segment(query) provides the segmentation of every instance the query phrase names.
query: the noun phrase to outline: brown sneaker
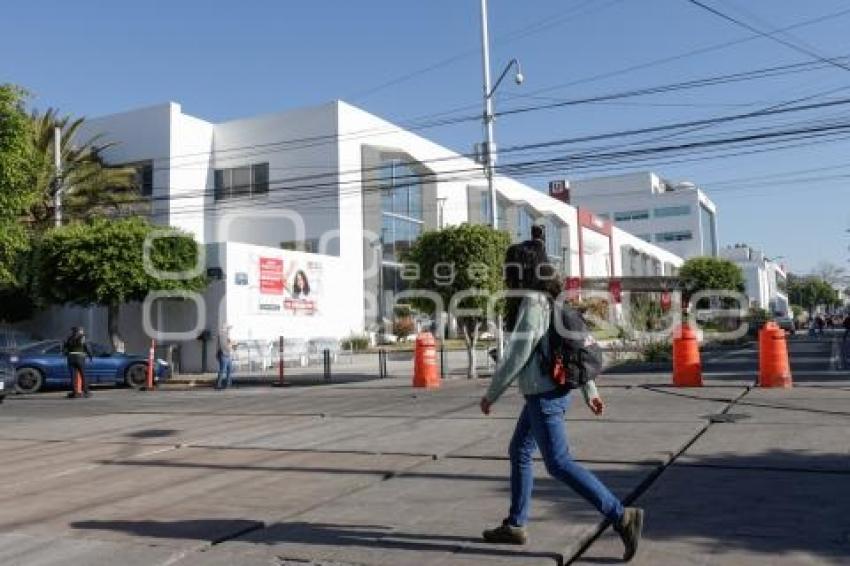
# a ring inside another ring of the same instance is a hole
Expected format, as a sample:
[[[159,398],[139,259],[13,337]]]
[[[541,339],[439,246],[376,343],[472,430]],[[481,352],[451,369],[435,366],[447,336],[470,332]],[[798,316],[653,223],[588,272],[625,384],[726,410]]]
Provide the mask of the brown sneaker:
[[[509,525],[506,519],[500,526],[493,529],[483,531],[483,538],[486,542],[504,544],[508,544],[523,545],[527,543],[528,539],[525,527],[518,527]]]
[[[627,507],[624,511],[624,515],[619,523],[614,525],[614,530],[620,535],[625,547],[623,561],[628,562],[632,560],[637,552],[642,531],[644,515],[643,509],[632,507]]]

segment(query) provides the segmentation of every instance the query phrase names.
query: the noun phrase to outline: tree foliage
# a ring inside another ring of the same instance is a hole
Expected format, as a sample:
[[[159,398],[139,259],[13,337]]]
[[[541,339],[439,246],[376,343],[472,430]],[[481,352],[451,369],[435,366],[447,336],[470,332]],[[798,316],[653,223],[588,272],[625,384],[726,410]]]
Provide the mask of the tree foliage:
[[[474,351],[480,330],[486,322],[486,316],[492,295],[503,290],[503,269],[505,254],[510,241],[508,234],[483,225],[462,224],[437,231],[425,232],[415,243],[403,259],[408,266],[415,266],[410,272],[417,272],[418,276],[410,285],[411,289],[430,291],[440,296],[446,308],[454,306],[457,321],[463,332],[469,355],[470,366],[468,372],[469,377],[475,376],[475,364]],[[417,307],[426,312],[437,314],[433,301],[424,299],[414,301]],[[466,309],[477,311],[478,314],[463,313]],[[459,300],[464,293],[470,294]]]
[[[32,125],[24,109],[25,92],[20,88],[10,85],[0,85],[0,288],[19,285],[20,274],[16,267],[20,257],[28,249],[27,232],[20,222],[21,218],[37,199],[32,187],[34,177],[40,165],[39,156],[34,153],[31,143]]]
[[[811,313],[820,305],[827,306],[832,306],[840,304],[841,300],[837,291],[828,281],[816,276],[801,277],[799,276],[789,275],[788,280],[788,293],[790,301],[805,308]]]
[[[58,175],[54,163],[55,146],[54,129],[58,126],[62,131],[60,147],[63,185],[63,216],[65,220],[82,219],[106,215],[138,202],[139,190],[136,180],[136,170],[132,167],[113,167],[106,164],[101,156],[102,151],[117,145],[113,142],[105,142],[100,135],[85,139],[80,138],[80,131],[85,122],[84,118],[60,117],[56,109],[48,109],[45,113],[33,112],[30,118],[32,123],[32,142],[34,151],[39,157],[40,166],[34,181],[34,188],[37,198],[28,211],[36,227],[44,229],[52,225],[54,212],[54,199],[58,185],[54,182]]]
[[[55,304],[100,305],[108,308],[109,327],[113,345],[120,350],[123,342],[117,332],[118,307],[123,303],[143,300],[151,291],[166,290],[203,290],[206,285],[205,277],[201,276],[186,280],[160,279],[144,268],[143,249],[146,238],[157,228],[142,218],[111,220],[100,218],[87,223],[77,223],[48,231],[39,244],[33,265],[39,295],[47,302]],[[197,244],[190,235],[181,234],[173,237],[154,239],[150,254],[151,263],[157,270],[171,272],[190,270],[197,261]]]
[[[680,269],[679,274],[685,296],[690,297],[701,291],[734,291],[743,292],[745,288],[743,274],[740,268],[729,260],[713,257],[697,257],[686,260]]]

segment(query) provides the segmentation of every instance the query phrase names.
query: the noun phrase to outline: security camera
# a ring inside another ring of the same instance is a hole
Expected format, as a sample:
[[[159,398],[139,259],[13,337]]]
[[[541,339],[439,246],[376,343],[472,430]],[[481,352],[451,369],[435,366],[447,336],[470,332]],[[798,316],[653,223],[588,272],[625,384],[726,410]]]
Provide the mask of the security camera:
[[[524,81],[524,77],[522,73],[518,72],[515,76],[515,81],[517,85],[521,85]]]

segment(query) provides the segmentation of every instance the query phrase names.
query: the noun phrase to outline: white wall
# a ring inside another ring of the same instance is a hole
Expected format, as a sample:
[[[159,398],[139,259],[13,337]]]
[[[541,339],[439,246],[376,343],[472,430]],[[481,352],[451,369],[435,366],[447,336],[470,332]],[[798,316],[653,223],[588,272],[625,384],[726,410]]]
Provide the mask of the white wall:
[[[213,125],[207,122],[182,113],[179,105],[172,105],[170,156],[170,194],[168,222],[171,226],[179,228],[194,235],[197,241],[206,242],[204,220],[205,210],[213,204],[212,192],[213,184],[211,167],[213,143]]]

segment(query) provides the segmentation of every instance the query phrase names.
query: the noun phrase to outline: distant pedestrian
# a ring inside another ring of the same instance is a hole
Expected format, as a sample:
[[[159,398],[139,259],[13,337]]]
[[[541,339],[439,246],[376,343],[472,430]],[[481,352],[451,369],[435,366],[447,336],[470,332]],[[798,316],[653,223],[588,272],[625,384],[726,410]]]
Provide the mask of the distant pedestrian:
[[[81,391],[83,396],[87,398],[91,396],[85,372],[85,366],[86,358],[92,361],[92,352],[86,340],[84,328],[76,326],[71,328],[71,333],[66,339],[63,345],[63,353],[65,354],[69,371],[71,378],[71,390],[67,398],[74,398],[78,396],[75,386],[75,376],[79,375],[81,382]]]
[[[625,508],[616,496],[591,472],[576,462],[570,454],[564,425],[565,415],[571,399],[570,388],[557,384],[547,369],[546,359],[552,354],[548,332],[553,315],[554,303],[561,290],[555,270],[547,261],[544,249],[523,248],[511,251],[507,254],[513,265],[506,265],[506,284],[509,289],[526,291],[508,327],[512,332],[502,362],[496,367],[489,389],[480,402],[480,410],[488,416],[492,406],[516,379],[525,401],[509,446],[510,466],[510,510],[501,525],[484,531],[483,537],[488,543],[525,544],[527,540],[526,526],[529,516],[533,483],[533,457],[535,448],[539,448],[548,472],[554,478],[565,484],[596,507],[611,523],[625,544],[624,560],[629,561],[636,553],[643,521],[643,510],[636,508]],[[596,414],[602,414],[604,405],[591,379],[581,386],[587,406]],[[582,372],[570,364],[570,371]],[[586,336],[581,343],[588,345]]]
[[[815,319],[815,322],[818,334],[821,338],[824,334],[824,329],[826,325],[824,318],[821,314],[818,314]]]
[[[226,389],[232,385],[233,361],[233,354],[237,344],[231,339],[230,333],[232,326],[225,324],[221,329],[218,338],[217,358],[219,367],[215,387],[216,390]]]

